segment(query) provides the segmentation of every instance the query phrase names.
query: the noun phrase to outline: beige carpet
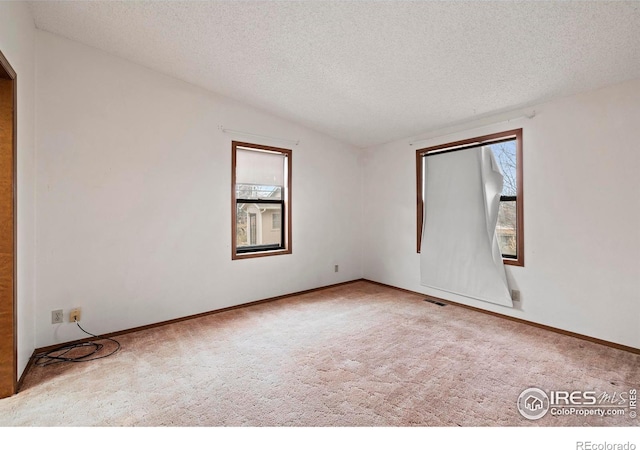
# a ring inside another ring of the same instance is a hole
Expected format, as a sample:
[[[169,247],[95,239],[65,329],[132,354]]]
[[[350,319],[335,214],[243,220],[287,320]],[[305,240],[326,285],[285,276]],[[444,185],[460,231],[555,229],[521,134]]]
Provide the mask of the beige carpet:
[[[20,394],[0,401],[0,426],[422,426],[639,426],[639,420],[628,417],[553,417],[549,414],[538,421],[527,420],[518,413],[515,402],[523,389],[534,386],[544,389],[592,390],[609,392],[640,388],[640,356],[454,306],[440,307],[423,301],[422,297],[362,281],[256,306],[239,309],[118,337],[123,349],[114,356],[89,363],[66,363],[30,369]]]

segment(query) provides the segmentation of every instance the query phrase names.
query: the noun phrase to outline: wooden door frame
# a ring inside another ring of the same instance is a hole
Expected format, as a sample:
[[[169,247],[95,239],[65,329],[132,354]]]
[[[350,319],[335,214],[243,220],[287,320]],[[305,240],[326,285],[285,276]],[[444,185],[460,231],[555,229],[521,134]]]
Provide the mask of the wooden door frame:
[[[13,343],[12,347],[13,353],[10,357],[13,367],[13,374],[12,379],[9,384],[11,385],[9,396],[15,394],[18,388],[17,369],[17,358],[18,354],[17,349],[17,74],[2,52],[0,50],[0,66],[8,75],[12,82],[13,99],[12,118],[13,125],[12,148],[12,175],[13,209],[12,213],[13,227],[13,255],[12,304],[13,317],[7,322],[0,323],[2,327],[8,326],[12,328]],[[5,387],[1,385],[7,381],[0,380],[0,389]],[[0,397],[5,397],[4,393]]]

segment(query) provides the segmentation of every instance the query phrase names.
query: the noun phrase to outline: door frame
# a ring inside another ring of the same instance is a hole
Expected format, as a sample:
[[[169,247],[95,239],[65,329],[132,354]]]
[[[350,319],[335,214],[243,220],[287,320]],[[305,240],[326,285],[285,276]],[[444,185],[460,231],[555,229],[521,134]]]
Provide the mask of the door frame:
[[[12,340],[12,353],[9,358],[10,363],[13,365],[12,380],[0,380],[0,398],[17,393],[18,386],[17,371],[17,358],[18,354],[17,349],[17,116],[17,74],[1,50],[0,52],[0,66],[8,75],[12,83],[13,98],[12,119],[13,130],[12,141],[12,183],[13,209],[12,213],[13,229],[13,262],[12,285],[12,316],[9,320],[5,320],[0,323],[0,327],[4,328],[8,326],[11,330]]]

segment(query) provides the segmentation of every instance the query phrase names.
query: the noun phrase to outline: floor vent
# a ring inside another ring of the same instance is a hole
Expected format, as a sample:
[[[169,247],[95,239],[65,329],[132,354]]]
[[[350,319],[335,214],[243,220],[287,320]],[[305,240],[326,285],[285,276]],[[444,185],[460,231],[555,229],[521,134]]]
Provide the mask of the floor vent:
[[[430,303],[440,306],[446,306],[446,304],[441,302],[440,302],[427,298],[428,299],[424,299],[424,301]]]

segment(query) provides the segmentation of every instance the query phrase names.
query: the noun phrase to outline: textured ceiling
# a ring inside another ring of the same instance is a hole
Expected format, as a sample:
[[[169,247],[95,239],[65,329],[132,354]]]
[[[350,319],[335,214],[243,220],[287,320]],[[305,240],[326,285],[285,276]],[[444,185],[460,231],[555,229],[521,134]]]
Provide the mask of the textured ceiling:
[[[588,90],[640,77],[640,2],[443,2],[299,1],[119,2],[70,2],[48,1],[30,3],[37,27],[89,45],[302,124],[359,147],[365,147],[404,138],[531,105],[547,99]]]

